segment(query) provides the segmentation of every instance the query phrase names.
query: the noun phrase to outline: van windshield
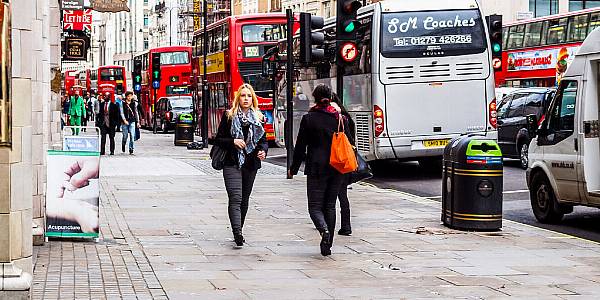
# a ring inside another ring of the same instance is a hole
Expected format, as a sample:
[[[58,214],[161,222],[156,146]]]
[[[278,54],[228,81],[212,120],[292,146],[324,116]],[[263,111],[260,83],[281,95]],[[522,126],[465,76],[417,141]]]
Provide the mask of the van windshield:
[[[450,56],[483,53],[486,49],[486,39],[482,19],[478,9],[471,9],[467,10],[433,11],[382,13],[381,54],[385,57],[405,58]]]

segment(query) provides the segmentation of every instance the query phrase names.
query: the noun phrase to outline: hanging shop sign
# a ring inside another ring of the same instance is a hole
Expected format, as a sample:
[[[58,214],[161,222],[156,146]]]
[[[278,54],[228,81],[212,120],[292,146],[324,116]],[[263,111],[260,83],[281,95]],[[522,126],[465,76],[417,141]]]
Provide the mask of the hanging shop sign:
[[[86,30],[91,32],[92,28],[92,9],[87,9],[85,10],[70,10],[64,11],[63,16],[63,30],[70,30],[81,31]]]
[[[119,12],[124,11],[129,12],[130,10],[128,6],[127,5],[127,0],[90,0],[90,3],[93,10],[101,12]]]
[[[195,31],[199,30],[202,26],[200,14],[201,12],[201,0],[194,0],[193,3],[193,11],[194,15],[193,17],[194,31]]]
[[[66,37],[63,43],[63,50],[64,48],[63,56],[63,60],[87,60],[87,53],[89,42],[89,38],[82,36],[76,36],[74,37]]]
[[[10,83],[11,79],[11,34],[10,5],[7,1],[3,1],[0,5],[0,147],[11,147],[11,87]]]
[[[62,9],[65,10],[82,10],[84,6],[84,0],[62,0]]]

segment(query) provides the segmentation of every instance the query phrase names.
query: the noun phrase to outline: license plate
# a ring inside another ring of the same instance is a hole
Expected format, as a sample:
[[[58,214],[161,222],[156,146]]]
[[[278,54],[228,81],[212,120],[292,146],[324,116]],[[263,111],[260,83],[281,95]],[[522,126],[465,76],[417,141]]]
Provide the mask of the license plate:
[[[444,147],[448,144],[449,140],[447,139],[443,139],[445,140],[429,140],[423,141],[423,143],[424,147],[429,148]]]

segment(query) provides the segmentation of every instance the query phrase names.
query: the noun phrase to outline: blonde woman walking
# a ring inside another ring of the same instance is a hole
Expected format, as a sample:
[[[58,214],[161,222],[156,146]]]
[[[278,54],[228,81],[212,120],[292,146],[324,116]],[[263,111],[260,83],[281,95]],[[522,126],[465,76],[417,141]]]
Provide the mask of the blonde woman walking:
[[[261,166],[261,161],[265,159],[268,151],[268,145],[264,128],[264,116],[259,110],[257,97],[251,85],[243,83],[236,93],[231,109],[223,113],[215,140],[215,144],[227,151],[224,162],[223,175],[229,200],[228,212],[236,246],[242,246],[245,241],[242,232],[244,222],[248,209],[249,201],[257,171]]]

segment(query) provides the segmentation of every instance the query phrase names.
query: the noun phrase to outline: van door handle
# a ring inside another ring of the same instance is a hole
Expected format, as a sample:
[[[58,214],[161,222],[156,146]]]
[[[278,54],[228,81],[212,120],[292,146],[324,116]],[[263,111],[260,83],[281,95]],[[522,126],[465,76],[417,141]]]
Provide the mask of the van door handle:
[[[576,138],[574,138],[574,148],[577,153],[578,151],[578,139]]]

